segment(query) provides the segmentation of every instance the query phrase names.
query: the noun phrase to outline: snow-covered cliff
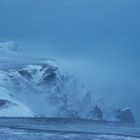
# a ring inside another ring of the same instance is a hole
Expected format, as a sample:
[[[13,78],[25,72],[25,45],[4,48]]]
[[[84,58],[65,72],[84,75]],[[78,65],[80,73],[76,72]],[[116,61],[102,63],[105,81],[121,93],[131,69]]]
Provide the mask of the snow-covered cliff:
[[[77,117],[85,114],[84,113],[83,107],[85,106],[83,100],[84,99],[86,98],[87,94],[86,90],[81,87],[77,85],[76,80],[72,77],[68,75],[63,75],[58,69],[58,68],[51,65],[49,64],[42,63],[38,64],[30,64],[26,65],[23,67],[11,69],[4,70],[0,70],[0,84],[1,90],[0,90],[2,93],[2,89],[6,91],[4,94],[10,98],[6,100],[8,100],[12,98],[17,101],[29,107],[37,116],[58,117]],[[87,103],[90,104],[90,102]]]
[[[99,100],[93,99],[92,94],[77,82],[75,78],[69,74],[66,73],[61,69],[59,64],[57,64],[57,61],[49,59],[41,59],[28,56],[20,55],[17,53],[13,53],[5,51],[1,51],[0,54],[0,116],[19,116],[23,117],[24,116],[31,117],[35,116],[42,117],[67,117],[69,118],[74,117],[78,118],[79,117],[83,118],[113,120],[118,119],[118,117],[116,118],[112,108],[108,108],[103,98]],[[125,112],[120,111],[118,115],[123,114],[123,116],[121,115],[121,118],[127,117]],[[129,112],[131,115],[127,116],[132,118],[131,109]]]

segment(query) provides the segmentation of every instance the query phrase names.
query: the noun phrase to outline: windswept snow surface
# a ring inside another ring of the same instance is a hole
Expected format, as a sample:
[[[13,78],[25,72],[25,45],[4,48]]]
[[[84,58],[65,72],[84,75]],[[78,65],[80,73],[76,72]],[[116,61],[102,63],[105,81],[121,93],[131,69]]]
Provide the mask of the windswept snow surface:
[[[98,122],[90,120],[73,119],[47,118],[0,118],[0,138],[3,140],[32,140],[47,140],[45,139],[54,140],[139,140],[140,138],[140,128],[129,126],[125,126],[118,125],[111,123],[109,124],[105,122]]]
[[[1,129],[0,132],[1,140],[139,140],[140,138],[130,137],[121,136],[109,135],[99,135],[83,134],[66,134],[68,133],[62,134],[60,131],[59,135],[57,132],[56,134],[39,132],[38,133],[30,132],[20,130],[14,131],[16,130],[6,129]]]

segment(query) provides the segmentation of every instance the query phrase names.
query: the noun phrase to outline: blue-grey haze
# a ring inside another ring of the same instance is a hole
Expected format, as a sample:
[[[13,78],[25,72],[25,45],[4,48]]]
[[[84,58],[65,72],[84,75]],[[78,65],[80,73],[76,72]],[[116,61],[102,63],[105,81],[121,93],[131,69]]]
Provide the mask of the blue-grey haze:
[[[87,86],[95,94],[104,96],[112,100],[109,101],[119,106],[130,106],[134,111],[138,119],[140,116],[139,108],[140,104],[140,0],[0,0],[0,40],[13,40],[18,41],[20,46],[21,46],[20,51],[34,53],[35,55],[57,57],[67,60],[69,63],[67,67]]]

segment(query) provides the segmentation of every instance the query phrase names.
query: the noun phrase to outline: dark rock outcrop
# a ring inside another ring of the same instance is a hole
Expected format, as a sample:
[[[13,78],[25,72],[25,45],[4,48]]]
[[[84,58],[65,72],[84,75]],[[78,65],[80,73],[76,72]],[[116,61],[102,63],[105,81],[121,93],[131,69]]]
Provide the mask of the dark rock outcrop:
[[[93,119],[102,120],[103,120],[103,112],[96,104],[95,107],[93,107],[89,114],[89,117]]]
[[[32,77],[31,73],[26,70],[20,70],[18,71],[24,78],[31,79]]]
[[[3,107],[5,107],[9,105],[10,104],[12,103],[7,100],[1,99],[0,100],[0,108]]]
[[[134,124],[135,122],[135,121],[134,117],[130,108],[126,108],[124,109],[117,109],[116,112],[116,117],[121,123],[125,123]]]

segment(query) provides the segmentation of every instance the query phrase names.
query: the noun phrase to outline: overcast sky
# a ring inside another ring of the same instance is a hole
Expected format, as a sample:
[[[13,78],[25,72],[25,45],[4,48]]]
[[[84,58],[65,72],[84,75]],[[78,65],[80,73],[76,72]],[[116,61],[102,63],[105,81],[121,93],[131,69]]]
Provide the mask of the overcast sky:
[[[18,41],[21,46],[21,50],[25,52],[33,52],[37,54],[39,53],[43,55],[48,54],[53,56],[56,55],[62,58],[68,59],[71,63],[66,67],[71,67],[73,72],[82,79],[84,84],[90,89],[97,94],[105,95],[113,100],[117,104],[121,103],[122,106],[128,105],[138,111],[137,105],[140,105],[139,98],[140,100],[140,0],[0,0],[0,40],[11,40]]]

